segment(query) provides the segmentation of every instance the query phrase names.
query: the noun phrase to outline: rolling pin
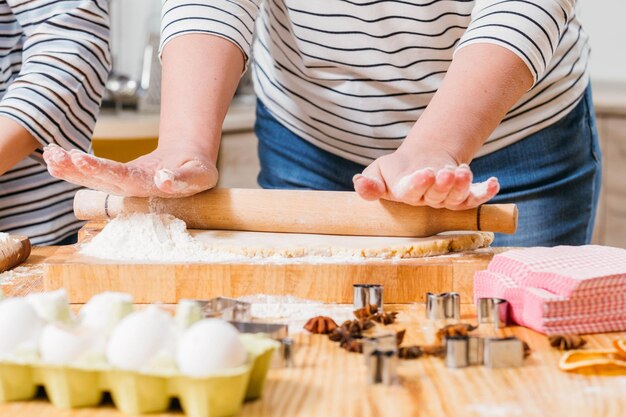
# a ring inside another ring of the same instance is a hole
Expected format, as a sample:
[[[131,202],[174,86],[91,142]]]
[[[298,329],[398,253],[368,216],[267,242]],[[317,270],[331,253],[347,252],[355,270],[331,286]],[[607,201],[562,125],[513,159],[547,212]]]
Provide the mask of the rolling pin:
[[[0,245],[0,273],[4,272],[20,264],[26,260],[30,254],[31,250],[31,245],[29,239],[24,236],[11,235],[7,243]]]
[[[77,218],[83,220],[105,220],[132,213],[170,214],[184,221],[189,229],[222,230],[376,236],[424,237],[447,231],[489,231],[513,234],[517,227],[517,207],[513,204],[483,205],[475,209],[456,211],[404,204],[385,200],[365,201],[353,192],[292,190],[230,189],[217,188],[188,197],[178,199],[122,197],[91,190],[80,190],[74,198],[74,211]]]

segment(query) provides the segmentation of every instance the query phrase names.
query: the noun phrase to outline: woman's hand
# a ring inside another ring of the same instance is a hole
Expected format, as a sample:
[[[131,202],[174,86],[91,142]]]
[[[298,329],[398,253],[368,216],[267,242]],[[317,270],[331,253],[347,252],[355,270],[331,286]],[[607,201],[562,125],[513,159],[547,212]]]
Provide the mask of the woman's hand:
[[[468,164],[458,164],[454,158],[442,150],[432,150],[422,149],[416,152],[403,145],[395,152],[377,159],[361,173],[353,178],[355,189],[360,196],[367,200],[384,199],[401,202],[413,205],[426,205],[436,208],[445,208],[453,210],[461,210],[473,208],[488,201],[496,195],[499,190],[499,184],[496,178],[491,178],[484,182],[473,184],[473,176]]]
[[[51,175],[75,184],[117,195],[139,197],[185,197],[214,187],[218,179],[218,173],[214,161],[204,156],[200,150],[179,147],[175,149],[167,149],[161,146],[151,153],[127,163],[122,163],[97,157],[75,150],[67,151],[55,145],[50,145],[45,148],[44,157]]]

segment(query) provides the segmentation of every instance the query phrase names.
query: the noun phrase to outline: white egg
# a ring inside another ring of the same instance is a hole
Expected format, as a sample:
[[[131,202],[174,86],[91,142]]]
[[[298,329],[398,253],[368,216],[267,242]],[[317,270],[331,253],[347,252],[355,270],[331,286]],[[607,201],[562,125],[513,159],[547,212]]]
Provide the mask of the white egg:
[[[220,370],[236,367],[245,364],[248,356],[244,346],[240,340],[238,330],[228,322],[218,319],[204,319],[192,325],[179,340],[176,355],[176,360],[180,371],[185,375],[193,377],[203,377]]]
[[[64,365],[75,364],[83,354],[96,348],[98,336],[97,332],[90,328],[80,327],[72,327],[59,324],[48,324],[43,330],[39,343],[39,348],[41,360],[46,363],[58,365]]]
[[[163,349],[173,351],[175,330],[174,319],[170,314],[155,306],[150,306],[144,310],[138,311],[130,314],[123,319],[119,323],[112,331],[106,350],[106,356],[109,363],[115,367],[122,369],[139,371],[146,368],[153,357]]]
[[[36,344],[42,329],[45,323],[38,315],[35,310],[27,300],[23,298],[9,298],[0,302],[0,358],[5,358],[13,353],[20,345],[27,344]]]
[[[124,317],[132,312],[133,308],[132,304],[133,300],[131,295],[125,293],[111,292],[103,292],[92,297],[82,308],[79,314],[79,320],[83,326],[99,329],[106,334]]]
[[[55,291],[49,292],[33,293],[28,295],[26,299],[33,307],[41,319],[48,323],[59,322],[69,323],[71,320],[71,314],[66,289],[60,289]]]

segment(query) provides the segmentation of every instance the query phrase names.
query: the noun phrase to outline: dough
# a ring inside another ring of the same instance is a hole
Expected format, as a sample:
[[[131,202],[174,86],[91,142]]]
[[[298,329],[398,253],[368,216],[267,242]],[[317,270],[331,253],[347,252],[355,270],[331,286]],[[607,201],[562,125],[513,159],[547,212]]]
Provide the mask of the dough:
[[[417,258],[471,250],[487,247],[493,242],[493,232],[466,232],[446,233],[424,238],[382,237],[348,236],[274,233],[230,231],[217,231],[191,230],[192,236],[210,250],[231,253],[248,257],[266,257],[277,256],[287,258],[295,258],[307,256],[385,258]]]
[[[299,259],[308,260],[314,257],[318,260],[326,262],[359,260],[365,258],[417,258],[471,250],[488,246],[493,240],[493,234],[486,232],[465,232],[447,233],[425,238],[347,236],[207,230],[187,230],[184,222],[169,215],[136,214],[125,217],[119,217],[109,222],[93,239],[82,242],[80,254],[103,259],[160,262],[218,262],[241,261],[269,258],[278,261],[282,259]]]

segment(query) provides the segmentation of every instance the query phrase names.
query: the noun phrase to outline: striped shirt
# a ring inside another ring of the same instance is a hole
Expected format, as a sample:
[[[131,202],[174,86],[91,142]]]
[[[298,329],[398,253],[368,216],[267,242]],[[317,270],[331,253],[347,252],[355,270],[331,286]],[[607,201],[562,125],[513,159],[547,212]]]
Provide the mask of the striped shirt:
[[[76,232],[82,225],[73,215],[72,200],[79,187],[54,178],[49,175],[41,157],[43,145],[54,143],[66,149],[90,150],[90,141],[111,63],[109,44],[109,22],[107,0],[52,1],[48,0],[0,0],[0,117],[7,117],[22,125],[42,144],[41,148],[0,177],[0,231],[29,236],[34,244],[52,244]]]
[[[511,109],[480,151],[479,156],[496,151],[552,124],[567,114],[580,100],[588,83],[587,66],[589,51],[588,40],[576,15],[575,0],[268,0],[165,0],[162,15],[162,49],[172,39],[188,33],[208,33],[227,39],[242,49],[247,61],[252,57],[252,71],[257,95],[281,123],[293,132],[317,146],[354,162],[365,164],[396,149],[429,103],[442,81],[456,51],[471,44],[486,43],[499,45],[513,52],[528,66],[534,78],[534,85]]]

